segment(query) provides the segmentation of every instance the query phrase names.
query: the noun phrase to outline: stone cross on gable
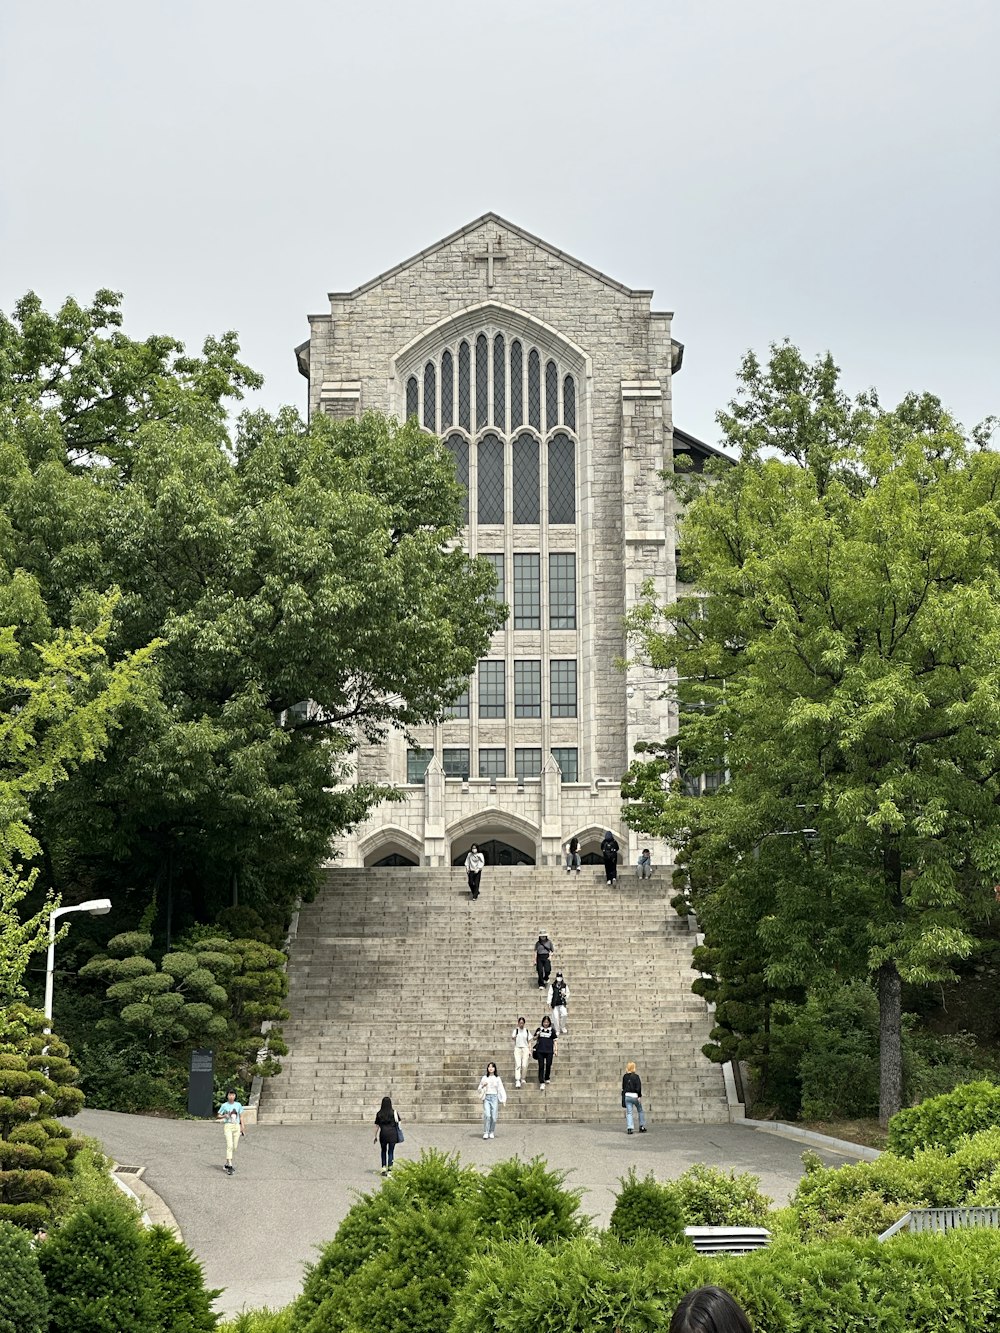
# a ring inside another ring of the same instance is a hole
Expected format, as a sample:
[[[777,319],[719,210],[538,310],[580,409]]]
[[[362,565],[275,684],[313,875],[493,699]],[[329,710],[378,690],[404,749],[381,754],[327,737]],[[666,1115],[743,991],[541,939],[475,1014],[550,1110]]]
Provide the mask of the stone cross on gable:
[[[492,288],[494,284],[494,264],[506,261],[507,257],[500,248],[500,241],[499,236],[496,241],[487,239],[485,253],[474,255],[475,262],[484,262],[486,266],[487,288]]]

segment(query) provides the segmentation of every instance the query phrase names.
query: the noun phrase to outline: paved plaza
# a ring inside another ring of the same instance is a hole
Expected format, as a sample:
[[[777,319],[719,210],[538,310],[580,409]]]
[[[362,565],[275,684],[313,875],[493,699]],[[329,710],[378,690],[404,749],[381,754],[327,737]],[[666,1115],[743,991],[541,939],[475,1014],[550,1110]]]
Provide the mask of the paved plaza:
[[[280,1308],[300,1291],[304,1264],[315,1255],[317,1246],[330,1239],[358,1192],[379,1187],[378,1153],[367,1125],[250,1126],[238,1150],[236,1175],[231,1179],[222,1172],[223,1134],[214,1122],[152,1118],[86,1110],[72,1121],[75,1131],[98,1139],[116,1162],[145,1169],[145,1180],[172,1210],[186,1241],[203,1263],[208,1286],[226,1288],[218,1304],[226,1313],[267,1305]],[[543,1156],[551,1166],[569,1171],[569,1183],[584,1189],[583,1210],[602,1226],[609,1220],[619,1179],[632,1166],[666,1180],[698,1162],[759,1174],[763,1190],[783,1204],[801,1175],[804,1144],[741,1125],[652,1125],[649,1134],[629,1138],[621,1127],[507,1121],[501,1118],[496,1141],[483,1142],[480,1124],[408,1124],[398,1157],[416,1157],[424,1147],[460,1153],[463,1161],[484,1168],[508,1156]],[[843,1156],[821,1149],[820,1156],[830,1165],[843,1164]]]

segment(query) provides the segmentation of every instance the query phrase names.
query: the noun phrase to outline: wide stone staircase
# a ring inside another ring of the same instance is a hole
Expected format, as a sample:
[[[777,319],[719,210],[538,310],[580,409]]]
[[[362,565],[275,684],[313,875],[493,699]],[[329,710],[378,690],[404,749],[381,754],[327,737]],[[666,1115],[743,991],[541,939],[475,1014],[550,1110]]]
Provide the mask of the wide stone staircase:
[[[480,1112],[475,1091],[487,1061],[495,1058],[508,1091],[506,1119],[596,1122],[621,1121],[620,1081],[628,1059],[638,1064],[647,1114],[657,1121],[720,1122],[728,1119],[722,1072],[700,1053],[711,1027],[702,1001],[690,991],[692,936],[669,905],[670,879],[661,873],[642,883],[626,872],[615,889],[605,885],[603,870],[585,866],[579,875],[544,867],[485,868],[480,899],[471,901],[462,869],[380,868],[330,870],[316,901],[302,907],[289,964],[291,1020],[283,1026],[290,1050],[280,1074],[265,1081],[259,1113],[260,1123],[370,1122],[382,1096],[388,1092],[405,1121],[466,1121]],[[511,1031],[520,1014],[534,1031],[546,1010],[534,969],[533,944],[542,929],[555,941],[553,970],[562,969],[570,989],[568,1035],[559,1040],[551,1081],[543,1092],[537,1087],[537,1065],[529,1060],[529,1084],[515,1092]]]

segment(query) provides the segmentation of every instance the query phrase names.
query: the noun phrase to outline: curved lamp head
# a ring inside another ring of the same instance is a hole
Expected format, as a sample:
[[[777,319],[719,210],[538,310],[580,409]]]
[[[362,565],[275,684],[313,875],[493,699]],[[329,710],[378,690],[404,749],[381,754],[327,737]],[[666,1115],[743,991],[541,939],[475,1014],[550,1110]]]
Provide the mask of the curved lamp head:
[[[110,900],[106,899],[91,900],[76,906],[74,910],[88,913],[94,915],[103,915],[108,914],[111,910],[112,904]]]

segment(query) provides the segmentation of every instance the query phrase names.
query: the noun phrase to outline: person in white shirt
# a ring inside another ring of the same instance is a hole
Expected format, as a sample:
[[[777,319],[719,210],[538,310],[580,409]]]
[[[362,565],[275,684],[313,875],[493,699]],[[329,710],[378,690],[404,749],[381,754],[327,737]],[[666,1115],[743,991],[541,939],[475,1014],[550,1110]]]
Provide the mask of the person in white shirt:
[[[569,989],[561,971],[557,971],[547,991],[547,1003],[551,1011],[553,1030],[556,1036],[564,1034],[568,1031],[567,1022],[567,1014],[569,995]]]
[[[531,1031],[527,1028],[525,1017],[519,1017],[512,1033],[514,1048],[515,1087],[520,1088],[522,1083],[527,1081],[528,1062],[530,1058],[532,1040]]]
[[[473,845],[464,863],[467,873],[470,892],[473,899],[477,899],[479,895],[481,875],[485,864],[485,858],[476,845]]]
[[[478,1092],[483,1104],[483,1139],[494,1139],[499,1106],[506,1103],[506,1092],[495,1063],[491,1061],[487,1065],[485,1073],[480,1081]]]

